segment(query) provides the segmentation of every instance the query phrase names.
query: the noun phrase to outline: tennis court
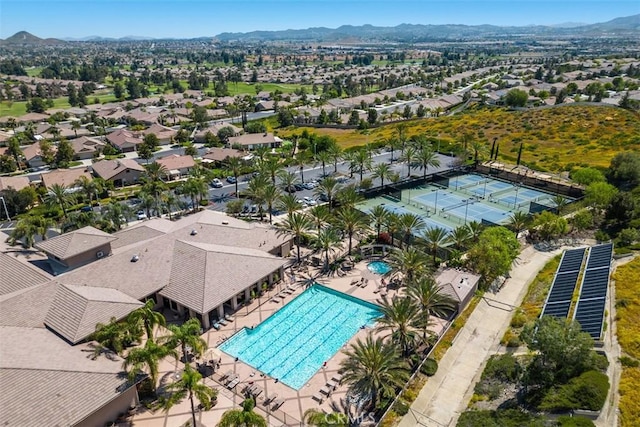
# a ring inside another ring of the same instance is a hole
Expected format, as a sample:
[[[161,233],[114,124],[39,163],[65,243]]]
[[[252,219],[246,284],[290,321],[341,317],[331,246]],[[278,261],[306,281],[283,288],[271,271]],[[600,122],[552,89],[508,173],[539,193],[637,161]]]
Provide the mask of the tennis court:
[[[488,221],[500,224],[506,222],[510,215],[511,211],[499,206],[488,204],[477,197],[461,195],[450,190],[434,189],[430,192],[416,196],[410,200],[429,207],[431,212],[436,212],[437,214],[446,218],[451,215],[460,219],[465,223],[473,221],[481,222],[484,219]]]
[[[447,232],[451,232],[454,227],[441,221],[438,221],[437,218],[432,218],[427,212],[422,212],[420,215],[427,227],[437,227],[445,229]],[[400,215],[405,213],[416,214],[416,212],[412,211],[401,205],[394,204],[388,200],[384,203],[380,203],[385,206],[383,207],[390,212]],[[364,212],[367,213],[371,210],[366,208],[365,207]]]

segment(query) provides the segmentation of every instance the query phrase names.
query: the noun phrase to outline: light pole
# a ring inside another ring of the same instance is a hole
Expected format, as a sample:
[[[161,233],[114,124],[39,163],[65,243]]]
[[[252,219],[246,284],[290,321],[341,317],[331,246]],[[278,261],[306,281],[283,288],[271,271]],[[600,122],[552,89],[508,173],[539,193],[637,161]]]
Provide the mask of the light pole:
[[[483,199],[484,199],[486,195],[486,191],[487,181],[489,180],[485,180],[484,184],[483,195]]]
[[[466,226],[467,221],[467,217],[468,207],[470,200],[471,199],[467,199],[465,207],[465,216],[464,221]]]
[[[518,208],[517,207],[518,195],[518,191],[520,187],[520,184],[516,184],[515,187],[516,187],[515,198],[514,205],[514,209]]]
[[[4,207],[4,210],[7,217],[8,222],[9,221],[11,220],[9,215],[5,200],[3,196],[0,196],[0,200],[1,200]]]
[[[435,200],[434,211],[434,215],[437,211],[437,207],[438,193],[438,189],[436,189],[435,192]]]

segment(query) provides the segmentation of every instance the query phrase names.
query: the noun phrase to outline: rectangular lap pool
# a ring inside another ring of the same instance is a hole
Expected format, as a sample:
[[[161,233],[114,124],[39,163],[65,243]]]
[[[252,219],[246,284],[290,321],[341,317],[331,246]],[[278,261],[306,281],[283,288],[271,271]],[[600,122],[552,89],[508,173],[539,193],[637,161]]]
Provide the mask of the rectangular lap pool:
[[[372,326],[380,313],[376,305],[361,300],[316,284],[304,292],[252,330],[247,328],[242,329],[219,347],[224,352],[239,359],[258,370],[297,390],[301,388],[329,358],[333,356],[363,325]]]

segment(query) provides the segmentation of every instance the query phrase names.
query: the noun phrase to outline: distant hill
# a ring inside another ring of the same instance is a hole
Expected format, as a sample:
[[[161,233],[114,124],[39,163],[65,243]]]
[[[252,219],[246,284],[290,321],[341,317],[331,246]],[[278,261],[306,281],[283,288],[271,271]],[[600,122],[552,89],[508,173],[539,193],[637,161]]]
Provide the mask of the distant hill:
[[[640,31],[640,14],[631,16],[616,18],[612,20],[602,23],[593,24],[580,27],[581,30],[590,31]]]
[[[24,31],[21,31],[6,39],[1,41],[4,44],[11,44],[15,45],[22,44],[55,44],[64,43],[64,41],[57,39],[51,38],[43,39],[36,36],[28,32]]]

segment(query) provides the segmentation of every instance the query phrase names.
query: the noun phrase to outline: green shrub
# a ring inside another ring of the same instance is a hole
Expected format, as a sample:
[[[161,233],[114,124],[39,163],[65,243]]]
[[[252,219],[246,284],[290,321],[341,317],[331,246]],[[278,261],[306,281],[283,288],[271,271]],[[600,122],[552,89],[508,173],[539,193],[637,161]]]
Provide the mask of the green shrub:
[[[529,427],[543,427],[545,424],[543,418],[516,409],[494,410],[473,410],[463,412],[458,420],[457,427],[520,427],[524,426]]]
[[[540,405],[539,409],[547,411],[557,411],[575,409],[584,409],[596,411],[601,409],[606,399],[609,386],[608,377],[603,373],[596,371],[587,371],[578,377],[571,379],[567,384],[550,389],[544,396]]]
[[[595,424],[589,419],[585,417],[577,416],[572,417],[570,416],[560,416],[557,421],[559,427],[595,427]]]
[[[625,367],[629,367],[632,368],[640,366],[640,361],[637,360],[633,358],[627,356],[623,356],[619,358],[620,363]]]
[[[524,312],[520,309],[518,309],[512,318],[510,325],[514,328],[522,328],[527,321],[527,318]]]
[[[421,372],[425,375],[429,376],[433,376],[437,372],[438,366],[438,364],[436,360],[431,358],[428,358],[422,366],[421,368]]]
[[[501,355],[492,355],[489,359],[482,375],[482,379],[496,379],[502,381],[513,382],[518,378],[521,372],[521,366],[515,357],[508,353]]]
[[[398,400],[395,404],[393,408],[393,411],[397,413],[398,415],[403,416],[407,414],[409,410],[409,405],[405,402],[402,400]]]

